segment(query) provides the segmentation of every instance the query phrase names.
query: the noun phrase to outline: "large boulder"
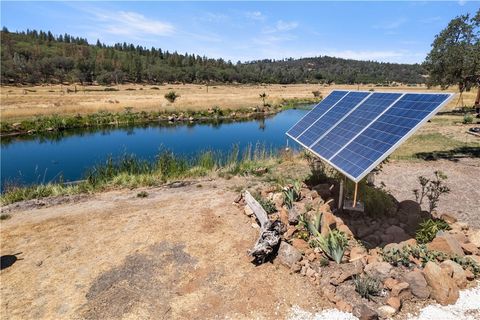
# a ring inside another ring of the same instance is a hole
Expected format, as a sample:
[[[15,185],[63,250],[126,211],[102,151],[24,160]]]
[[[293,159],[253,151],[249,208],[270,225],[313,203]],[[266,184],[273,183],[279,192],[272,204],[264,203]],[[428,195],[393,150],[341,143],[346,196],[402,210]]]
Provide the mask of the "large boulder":
[[[385,235],[388,235],[392,238],[391,242],[398,243],[407,240],[411,238],[403,229],[398,226],[394,225],[392,225],[385,230]]]
[[[449,255],[453,255],[464,256],[463,250],[459,242],[454,236],[450,234],[445,232],[439,231],[436,236],[432,241],[432,242],[427,244],[428,250],[433,250],[442,252]]]
[[[390,273],[392,269],[392,265],[386,262],[375,262],[365,266],[364,270],[366,274],[373,278],[379,279],[382,282],[390,276]]]
[[[424,276],[422,272],[418,270],[414,270],[414,271],[409,272],[403,276],[403,280],[409,284],[412,294],[418,298],[423,299],[427,299],[430,295],[430,290]]]
[[[450,277],[448,270],[442,268],[434,262],[429,261],[425,266],[424,270],[423,270],[425,278],[428,284],[431,288],[431,297],[441,304],[444,305],[452,304],[456,302],[459,296],[459,290],[453,278]]]
[[[302,258],[302,254],[295,248],[291,245],[283,241],[282,241],[279,248],[276,260],[277,260],[282,264],[290,268],[297,262],[299,262]]]
[[[467,284],[467,276],[465,270],[457,263],[451,260],[446,260],[440,264],[440,267],[446,269],[449,273],[459,288],[465,288]]]

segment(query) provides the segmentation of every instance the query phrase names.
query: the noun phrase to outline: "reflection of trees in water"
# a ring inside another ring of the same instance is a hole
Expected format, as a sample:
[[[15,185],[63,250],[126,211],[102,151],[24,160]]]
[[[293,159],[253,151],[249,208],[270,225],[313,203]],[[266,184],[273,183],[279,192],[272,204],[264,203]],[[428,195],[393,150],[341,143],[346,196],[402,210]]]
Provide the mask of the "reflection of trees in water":
[[[0,141],[2,146],[7,146],[13,143],[25,141],[32,141],[37,140],[38,143],[45,143],[58,142],[62,140],[73,136],[82,137],[92,136],[98,134],[105,136],[110,135],[112,132],[120,130],[125,131],[127,135],[133,135],[135,129],[159,128],[161,130],[174,131],[181,127],[186,127],[190,129],[200,125],[206,125],[215,129],[220,129],[222,125],[226,124],[235,123],[253,122],[254,121],[259,122],[259,129],[263,131],[265,128],[265,120],[274,117],[275,114],[271,115],[260,115],[246,119],[215,119],[203,120],[192,122],[159,122],[141,123],[133,125],[106,126],[100,127],[73,128],[61,131],[48,132],[44,132],[32,135],[23,135],[2,137]]]

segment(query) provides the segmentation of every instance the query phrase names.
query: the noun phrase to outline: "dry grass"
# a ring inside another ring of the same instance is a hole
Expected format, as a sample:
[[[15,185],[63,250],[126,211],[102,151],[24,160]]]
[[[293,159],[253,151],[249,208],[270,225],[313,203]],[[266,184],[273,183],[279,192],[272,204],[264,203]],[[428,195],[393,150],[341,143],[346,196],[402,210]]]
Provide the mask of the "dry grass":
[[[2,120],[12,120],[29,118],[39,115],[64,114],[83,114],[94,113],[102,110],[115,111],[121,111],[130,106],[135,111],[170,110],[197,110],[206,109],[216,106],[227,109],[239,109],[262,105],[259,94],[264,92],[268,94],[267,102],[271,104],[278,104],[282,99],[303,98],[313,98],[312,91],[320,91],[324,96],[334,89],[367,90],[372,88],[376,91],[438,91],[438,88],[429,90],[425,87],[375,87],[371,85],[359,86],[327,86],[307,84],[289,85],[224,85],[208,86],[208,93],[206,85],[131,85],[115,86],[120,91],[103,91],[104,86],[91,86],[85,87],[77,85],[78,93],[66,93],[67,89],[73,90],[74,86],[49,85],[30,87],[0,87],[1,104],[0,108]],[[173,103],[168,102],[163,96],[172,89],[181,96]],[[471,92],[464,95],[465,104],[473,104],[475,93]],[[446,108],[454,108],[457,102],[455,98]],[[86,89],[99,91],[82,91]],[[151,88],[156,86],[158,90]]]

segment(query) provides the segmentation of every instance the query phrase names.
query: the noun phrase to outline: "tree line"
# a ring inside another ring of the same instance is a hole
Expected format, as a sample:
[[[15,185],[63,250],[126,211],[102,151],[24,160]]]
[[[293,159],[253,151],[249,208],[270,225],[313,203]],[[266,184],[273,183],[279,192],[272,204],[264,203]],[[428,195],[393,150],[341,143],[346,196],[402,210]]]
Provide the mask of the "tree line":
[[[361,61],[324,56],[311,58],[274,60],[262,60],[232,63],[223,59],[215,59],[188,53],[171,52],[153,47],[149,49],[141,46],[124,43],[106,45],[98,41],[94,45],[88,43],[87,39],[66,34],[56,36],[49,31],[28,30],[23,32],[10,32],[5,26],[1,32],[1,84],[28,84],[78,82],[85,84],[96,82],[102,84],[141,83],[162,83],[166,82],[199,83],[215,82],[220,83],[276,83],[281,84],[304,83],[333,83],[342,84],[365,83],[387,83],[396,82],[417,84],[424,82],[423,69],[420,64],[407,64],[385,63],[370,61]]]

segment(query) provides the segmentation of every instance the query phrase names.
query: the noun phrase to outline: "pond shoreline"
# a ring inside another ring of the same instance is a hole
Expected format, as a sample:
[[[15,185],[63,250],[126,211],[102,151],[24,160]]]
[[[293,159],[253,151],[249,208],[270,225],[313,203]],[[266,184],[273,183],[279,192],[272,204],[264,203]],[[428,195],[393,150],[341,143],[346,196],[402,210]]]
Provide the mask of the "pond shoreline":
[[[145,112],[132,112],[131,109],[127,109],[123,112],[108,112],[102,111],[92,114],[68,116],[61,116],[54,114],[33,119],[29,119],[18,122],[0,122],[0,137],[11,137],[27,135],[34,135],[47,132],[57,132],[72,129],[115,126],[126,125],[132,125],[150,123],[193,123],[197,122],[202,123],[213,121],[232,120],[246,120],[263,118],[277,114],[282,111],[290,109],[305,108],[310,105],[322,101],[319,99],[292,99],[286,100],[281,104],[273,106],[267,105],[260,107],[254,107],[246,109],[222,109],[217,107],[202,111],[161,112],[157,111]]]

